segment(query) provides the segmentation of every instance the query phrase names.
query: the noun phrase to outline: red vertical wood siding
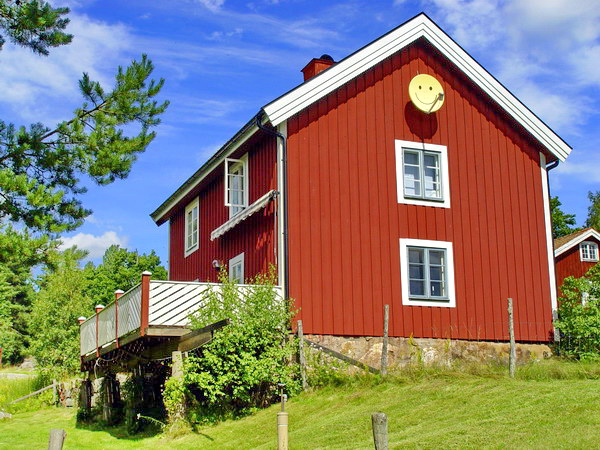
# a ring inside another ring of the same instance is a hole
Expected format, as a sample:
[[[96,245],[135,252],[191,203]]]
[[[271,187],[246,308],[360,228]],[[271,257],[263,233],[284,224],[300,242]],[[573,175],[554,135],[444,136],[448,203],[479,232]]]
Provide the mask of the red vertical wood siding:
[[[199,249],[188,256],[184,257],[185,205],[170,218],[170,279],[180,281],[217,281],[217,272],[212,266],[212,261],[216,259],[226,263],[241,252],[245,252],[245,278],[251,278],[260,273],[266,273],[271,265],[276,263],[275,252],[275,236],[274,231],[276,202],[272,202],[263,210],[256,213],[214,241],[209,240],[211,232],[229,219],[229,210],[224,205],[224,165],[222,164],[215,179],[198,193],[200,214]],[[249,202],[252,203],[272,189],[276,189],[276,155],[275,138],[267,137],[248,149],[249,181]]]
[[[591,262],[581,261],[580,254],[580,246],[577,244],[557,257],[556,260],[556,278],[558,287],[562,286],[564,279],[569,276],[573,276],[577,278],[581,277],[597,263]],[[600,241],[592,237],[591,237],[585,241],[597,242],[600,246]]]
[[[390,335],[462,339],[507,340],[506,298],[514,298],[516,334],[520,341],[548,341],[552,329],[550,288],[539,155],[540,147],[443,57],[419,42],[399,52],[288,120],[290,296],[295,299],[306,333],[345,335],[382,335],[384,303],[390,304]],[[403,306],[401,300],[399,238],[442,240],[454,243],[456,308]],[[396,192],[395,139],[447,145],[451,201],[450,209],[398,204]],[[412,112],[407,89],[410,79],[418,73],[430,73],[441,81],[445,90],[445,106],[428,118]]]

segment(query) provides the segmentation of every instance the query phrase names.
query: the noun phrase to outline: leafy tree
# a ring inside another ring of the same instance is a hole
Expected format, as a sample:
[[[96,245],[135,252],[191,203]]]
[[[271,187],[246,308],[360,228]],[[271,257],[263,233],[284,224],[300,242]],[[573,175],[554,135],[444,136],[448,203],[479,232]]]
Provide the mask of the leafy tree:
[[[40,367],[52,370],[55,377],[78,371],[79,356],[79,334],[78,317],[88,315],[93,307],[93,301],[86,292],[88,280],[84,272],[79,266],[80,262],[85,256],[85,252],[73,248],[59,254],[51,268],[46,268],[40,280],[42,287],[35,297],[30,320],[30,329],[33,337],[30,349],[31,353],[36,359]]]
[[[142,271],[151,271],[153,279],[163,280],[168,278],[167,270],[161,265],[160,259],[153,250],[148,254],[139,255],[137,251],[129,251],[114,244],[106,250],[101,264],[96,267],[91,263],[85,266],[85,273],[88,280],[87,292],[94,302],[106,305],[114,299],[114,292],[118,289],[126,291],[140,282]]]
[[[596,230],[600,230],[600,190],[595,192],[588,192],[588,198],[591,204],[588,208],[588,216],[586,222],[586,227],[592,227],[596,229]]]
[[[571,234],[579,229],[575,226],[576,222],[575,215],[571,214],[567,214],[562,211],[560,207],[562,205],[557,196],[551,198],[550,202],[552,225],[552,234],[554,239]]]
[[[272,271],[269,276],[258,276],[253,282],[258,286],[243,293],[222,271],[220,279],[223,288],[218,291],[209,291],[200,310],[192,318],[192,328],[200,328],[226,318],[230,319],[229,325],[214,333],[213,339],[202,347],[198,355],[186,358],[184,379],[172,378],[165,384],[164,399],[170,417],[177,417],[178,407],[185,398],[195,405],[192,421],[214,421],[246,414],[257,408],[264,407],[277,400],[278,383],[285,383],[287,392],[293,394],[299,390],[299,368],[292,360],[296,346],[293,339],[287,338],[291,320],[295,313],[288,302],[278,297],[274,289],[275,275]]]
[[[562,296],[560,300],[558,312],[559,319],[555,324],[561,333],[560,349],[564,354],[583,359],[600,359],[600,264],[596,264],[582,278],[567,277],[561,287]]]
[[[27,323],[31,300],[34,293],[33,286],[32,267],[43,262],[47,262],[50,255],[54,250],[56,243],[51,241],[46,237],[34,237],[26,231],[18,231],[10,226],[0,227],[0,345],[3,349],[3,358],[12,363],[17,362],[22,356],[28,342],[27,338],[28,334]]]
[[[0,346],[3,350],[3,360],[14,363],[20,356],[25,343],[22,334],[15,328],[15,318],[18,313],[18,306],[13,303],[13,299],[17,294],[17,288],[11,284],[9,280],[12,275],[6,267],[0,265]]]

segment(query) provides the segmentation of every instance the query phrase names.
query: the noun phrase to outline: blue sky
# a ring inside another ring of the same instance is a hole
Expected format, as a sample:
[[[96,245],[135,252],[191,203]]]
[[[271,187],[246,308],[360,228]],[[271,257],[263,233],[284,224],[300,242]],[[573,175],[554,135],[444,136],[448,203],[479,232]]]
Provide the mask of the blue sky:
[[[312,58],[327,53],[339,60],[423,10],[560,135],[575,149],[566,163],[551,172],[551,193],[560,197],[565,211],[576,214],[579,225],[586,219],[588,190],[600,190],[600,114],[597,107],[600,99],[600,0],[588,1],[555,0],[501,1],[492,0],[352,1],[255,0],[247,1],[215,0],[130,0],[126,1],[54,0],[54,4],[72,7],[70,31],[76,36],[72,45],[53,50],[47,59],[33,55],[29,51],[7,45],[0,53],[0,115],[18,125],[40,120],[50,126],[68,117],[81,101],[76,84],[83,70],[108,86],[117,67],[146,52],[156,65],[155,76],[167,79],[162,97],[172,102],[157,131],[159,136],[137,162],[129,178],[101,188],[91,184],[82,201],[95,212],[79,230],[66,236],[65,242],[88,249],[95,261],[108,245],[115,243],[144,252],[155,249],[166,263],[167,253],[167,226],[156,227],[148,215],[263,105],[303,81],[300,69]]]

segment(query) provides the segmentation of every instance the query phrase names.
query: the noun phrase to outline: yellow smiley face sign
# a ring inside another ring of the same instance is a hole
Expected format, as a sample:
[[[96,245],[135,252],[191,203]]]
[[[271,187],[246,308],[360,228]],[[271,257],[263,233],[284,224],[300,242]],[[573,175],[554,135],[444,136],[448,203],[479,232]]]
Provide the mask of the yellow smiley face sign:
[[[412,79],[409,85],[409,95],[412,102],[416,108],[428,114],[438,111],[442,106],[444,102],[444,93],[443,88],[439,81],[431,75],[425,74],[419,74]]]

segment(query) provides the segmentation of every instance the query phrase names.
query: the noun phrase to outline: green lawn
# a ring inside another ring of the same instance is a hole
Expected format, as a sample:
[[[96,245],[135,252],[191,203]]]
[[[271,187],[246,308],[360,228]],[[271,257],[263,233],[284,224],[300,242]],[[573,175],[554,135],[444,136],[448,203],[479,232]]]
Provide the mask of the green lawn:
[[[600,392],[599,369],[587,378],[571,374],[550,373],[547,380],[540,372],[524,371],[521,379],[513,380],[497,375],[469,375],[462,373],[440,373],[415,377],[394,377],[385,382],[364,380],[340,387],[328,387],[303,394],[287,403],[290,416],[290,447],[298,449],[329,448],[372,448],[370,413],[377,411],[388,413],[390,448],[446,448],[483,447],[506,448],[600,448]],[[16,414],[12,420],[0,422],[0,448],[22,449],[45,448],[50,427],[67,429],[66,449],[176,448],[181,449],[214,448],[276,448],[276,414],[279,407],[275,406],[246,418],[200,429],[195,433],[176,438],[153,436],[127,437],[121,428],[110,429],[76,428],[73,410],[54,408]]]

